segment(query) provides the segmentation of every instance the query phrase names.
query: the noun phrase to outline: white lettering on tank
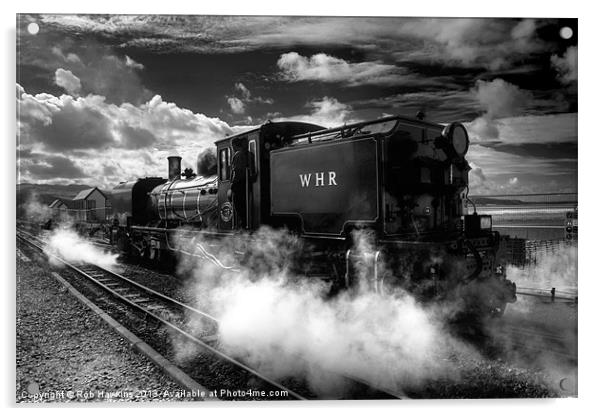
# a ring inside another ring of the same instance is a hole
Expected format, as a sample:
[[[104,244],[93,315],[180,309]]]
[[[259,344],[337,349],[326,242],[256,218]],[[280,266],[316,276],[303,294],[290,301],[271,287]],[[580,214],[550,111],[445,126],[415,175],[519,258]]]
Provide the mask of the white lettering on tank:
[[[308,187],[310,182],[311,176],[311,174],[299,174],[299,175],[301,182],[301,186],[304,187]]]
[[[319,186],[324,186],[324,172],[316,172],[316,187]]]
[[[334,185],[336,186],[337,184],[335,180],[336,174],[337,173],[333,171],[329,171],[329,180],[328,184],[329,186]]]

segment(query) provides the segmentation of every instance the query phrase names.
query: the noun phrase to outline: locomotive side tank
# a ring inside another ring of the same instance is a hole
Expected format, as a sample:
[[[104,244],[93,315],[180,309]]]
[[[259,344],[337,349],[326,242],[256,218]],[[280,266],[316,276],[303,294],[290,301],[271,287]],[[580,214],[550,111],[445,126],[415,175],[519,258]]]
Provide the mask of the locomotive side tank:
[[[447,239],[461,233],[462,217],[467,211],[468,172],[470,168],[464,157],[469,142],[464,129],[460,124],[454,126],[458,146],[462,146],[459,153],[454,150],[449,138],[441,136],[445,126],[418,120],[392,117],[385,119],[297,136],[289,146],[271,152],[271,214],[276,217],[287,217],[303,234],[341,236],[355,226],[369,226],[377,230],[381,237],[403,237],[408,239],[429,241],[440,238]]]
[[[291,222],[298,222],[296,228],[305,234],[341,235],[348,224],[372,224],[380,218],[379,187],[379,143],[372,137],[348,141],[319,142],[311,146],[295,146],[274,151],[271,156],[271,215],[279,217],[289,217]]]

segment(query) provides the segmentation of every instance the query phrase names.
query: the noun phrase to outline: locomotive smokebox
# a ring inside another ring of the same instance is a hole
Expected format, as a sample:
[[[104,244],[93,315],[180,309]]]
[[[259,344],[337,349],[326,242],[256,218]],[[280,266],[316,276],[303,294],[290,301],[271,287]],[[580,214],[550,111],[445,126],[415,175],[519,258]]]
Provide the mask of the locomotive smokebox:
[[[168,177],[169,181],[175,180],[181,178],[181,159],[183,159],[179,156],[170,156],[166,159],[168,159]]]

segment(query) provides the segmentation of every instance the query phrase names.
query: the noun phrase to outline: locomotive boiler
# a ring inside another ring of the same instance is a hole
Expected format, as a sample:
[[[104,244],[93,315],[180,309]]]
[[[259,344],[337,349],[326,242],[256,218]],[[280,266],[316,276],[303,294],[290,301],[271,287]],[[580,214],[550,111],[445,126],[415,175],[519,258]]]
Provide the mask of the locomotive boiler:
[[[157,178],[140,179],[133,185],[120,184],[116,189],[121,192],[131,188],[130,210],[117,215],[114,231],[115,239],[139,255],[161,260],[170,249],[170,235],[182,226],[215,238],[237,238],[241,222],[250,234],[264,226],[288,230],[304,243],[296,259],[299,274],[328,281],[336,289],[364,286],[379,292],[402,289],[425,301],[460,301],[463,309],[482,314],[502,314],[507,303],[515,300],[516,286],[505,278],[500,234],[492,230],[491,217],[469,212],[469,165],[465,158],[469,145],[467,130],[459,123],[443,125],[403,116],[392,116],[328,129],[306,123],[288,122],[268,123],[246,132],[216,141],[217,171],[214,175],[194,175],[189,170],[182,179],[179,158],[170,158],[168,179],[159,183]],[[243,209],[235,209],[232,198],[233,142],[242,143],[246,160],[244,178]]]

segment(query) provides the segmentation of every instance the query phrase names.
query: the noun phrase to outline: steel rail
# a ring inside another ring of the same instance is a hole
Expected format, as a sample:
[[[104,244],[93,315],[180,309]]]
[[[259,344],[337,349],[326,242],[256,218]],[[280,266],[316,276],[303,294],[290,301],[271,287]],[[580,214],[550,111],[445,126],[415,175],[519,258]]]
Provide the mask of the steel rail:
[[[154,296],[158,297],[172,303],[191,311],[211,320],[217,325],[219,325],[219,320],[211,315],[196,309],[144,286],[113,271],[97,265],[93,266],[116,278],[127,282]],[[67,266],[73,269],[78,273],[83,275],[104,289],[125,302],[143,311],[143,312],[173,328],[179,332],[183,332],[179,328],[175,327],[170,323],[165,321],[160,317],[137,304],[111,289],[88,274],[84,271],[69,263],[57,256],[50,253],[46,253],[56,258]],[[308,400],[276,382],[262,375],[251,368],[224,354],[204,342],[187,333],[182,334],[188,337],[193,337],[193,342],[200,342],[200,345],[226,360],[231,362],[270,384],[287,391],[300,400]],[[364,385],[374,391],[383,393],[395,399],[406,399],[408,398],[403,392],[396,392],[380,387],[373,386],[370,382],[362,378],[345,372],[335,371],[324,369],[324,370],[338,375],[360,385]],[[40,242],[42,244],[46,243],[36,236],[22,230],[21,232]],[[202,257],[194,254],[185,252],[183,253],[198,257]],[[43,248],[36,245],[39,250],[43,251]],[[209,260],[206,256],[201,256]],[[300,356],[299,359],[304,360]],[[207,254],[211,255],[204,250]]]
[[[275,381],[263,375],[250,367],[227,355],[185,331],[154,313],[137,304],[119,293],[113,290],[84,271],[55,255],[44,251],[44,248],[33,242],[28,240],[22,236],[18,235],[23,241],[35,247],[49,256],[51,256],[94,283],[124,302],[137,309],[172,329],[192,342],[202,347],[221,358],[255,376],[269,384],[281,390],[286,391],[293,397],[299,400],[307,400],[306,398]],[[173,301],[181,305],[181,303],[174,300]]]

